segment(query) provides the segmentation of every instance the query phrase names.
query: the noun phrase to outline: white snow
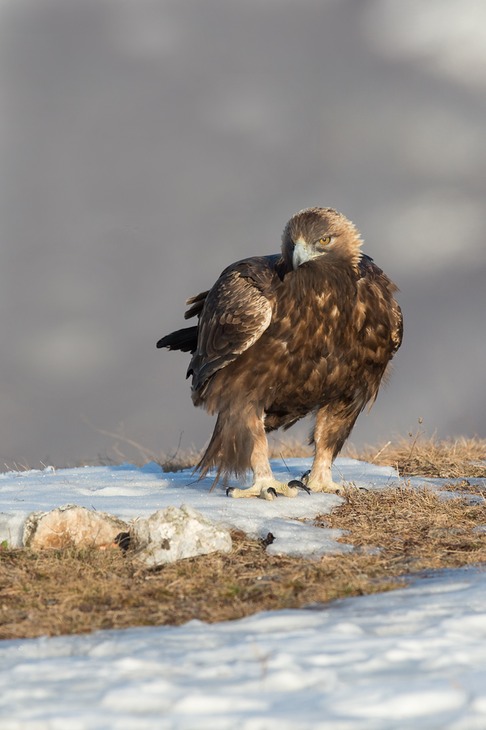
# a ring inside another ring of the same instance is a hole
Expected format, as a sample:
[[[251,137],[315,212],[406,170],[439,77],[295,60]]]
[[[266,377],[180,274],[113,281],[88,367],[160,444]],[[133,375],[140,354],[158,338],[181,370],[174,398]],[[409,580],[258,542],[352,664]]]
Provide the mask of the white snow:
[[[49,510],[69,503],[110,513],[125,520],[148,517],[158,510],[173,506],[189,505],[214,522],[219,522],[228,527],[236,527],[255,537],[264,537],[271,531],[276,539],[272,546],[272,552],[281,551],[290,554],[309,554],[320,555],[331,550],[346,550],[346,546],[335,541],[341,532],[305,527],[310,543],[303,549],[303,525],[299,520],[328,512],[341,501],[337,495],[325,494],[309,496],[304,492],[296,499],[280,498],[270,502],[258,499],[229,499],[220,487],[210,493],[211,477],[198,483],[190,470],[167,474],[157,464],[151,463],[141,468],[130,465],[55,470],[51,468],[39,471],[11,472],[0,474],[0,542],[6,540],[11,546],[21,546],[24,521],[31,512]],[[351,459],[337,459],[332,478],[363,486],[379,488],[399,482],[395,470],[389,467],[377,467]],[[282,461],[273,462],[274,474],[285,482],[300,477],[311,465],[310,459],[288,459],[284,465]]]
[[[159,627],[99,632],[89,635],[0,642],[0,729],[5,730],[197,730],[308,730],[366,730],[425,729],[472,730],[486,728],[486,574],[479,568],[443,572],[419,578],[407,589],[346,600],[302,610],[263,613],[241,620],[212,625],[194,621],[180,627]],[[277,537],[269,549],[316,555],[340,545],[331,535],[298,521],[326,511],[339,502],[337,495],[299,495],[296,499],[258,500],[231,500],[218,490],[208,493],[210,481],[185,486],[192,478],[187,472],[165,474],[153,464],[141,469],[128,465],[120,467],[89,467],[81,469],[35,471],[0,475],[1,510],[0,539],[18,544],[24,518],[30,511],[50,509],[69,502],[109,512],[125,519],[148,516],[160,508],[188,504],[212,520],[239,527],[256,536],[272,532]],[[338,460],[333,476],[366,488],[382,488],[400,482],[393,470],[350,460]],[[289,475],[281,461],[273,465],[283,478],[296,478],[310,465],[303,459],[288,460]],[[433,488],[441,480],[427,480]]]

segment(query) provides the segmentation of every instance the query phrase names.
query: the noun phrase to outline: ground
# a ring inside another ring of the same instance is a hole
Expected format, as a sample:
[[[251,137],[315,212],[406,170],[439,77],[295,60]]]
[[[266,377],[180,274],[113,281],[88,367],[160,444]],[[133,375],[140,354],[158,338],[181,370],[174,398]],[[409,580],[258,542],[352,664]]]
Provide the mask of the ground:
[[[152,512],[156,503],[182,496],[214,516],[216,509],[232,528],[233,553],[194,558],[153,570],[135,568],[127,551],[65,550],[39,554],[8,546],[5,535],[0,557],[1,625],[0,660],[0,710],[6,730],[61,726],[76,715],[79,728],[188,728],[197,727],[334,728],[391,728],[420,728],[436,727],[467,730],[486,726],[486,612],[486,577],[480,566],[486,562],[484,442],[425,451],[428,477],[403,475],[416,450],[375,449],[366,458],[383,461],[387,450],[393,467],[349,460],[339,461],[336,470],[345,483],[340,495],[307,495],[271,502],[227,499],[223,492],[210,495],[203,484],[186,487],[188,472],[167,475],[158,467],[110,467],[0,475],[1,506],[12,519],[0,523],[13,537],[20,516],[32,508],[73,497],[128,518],[129,505],[136,501],[138,512]],[[51,635],[132,626],[144,628],[26,641],[14,637]],[[292,477],[306,467],[306,460],[284,458]],[[330,602],[344,595],[357,597]]]

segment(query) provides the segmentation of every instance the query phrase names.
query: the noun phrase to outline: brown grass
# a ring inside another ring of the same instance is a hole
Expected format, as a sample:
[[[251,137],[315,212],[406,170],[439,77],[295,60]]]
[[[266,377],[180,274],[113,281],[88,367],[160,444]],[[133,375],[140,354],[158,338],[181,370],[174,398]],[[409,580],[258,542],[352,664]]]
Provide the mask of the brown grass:
[[[477,438],[463,438],[439,441],[433,438],[427,438],[410,434],[408,438],[402,438],[393,443],[388,443],[379,447],[369,447],[361,450],[351,449],[346,450],[349,456],[378,464],[395,466],[401,476],[420,476],[446,478],[477,477],[486,477],[486,440]]]
[[[468,479],[464,479],[459,482],[447,483],[440,487],[440,491],[448,491],[468,495],[477,495],[486,499],[486,484],[476,483],[472,482]]]
[[[416,489],[404,486],[399,488],[364,492],[358,489],[349,489],[344,492],[345,503],[317,522],[321,524],[348,530],[351,536],[351,542],[358,548],[380,546],[380,562],[387,566],[386,570],[395,573],[407,573],[413,571],[451,567],[486,561],[486,534],[475,529],[486,524],[486,500],[476,503],[461,497],[444,500],[436,493],[426,488]]]
[[[263,542],[249,539],[239,532],[233,533],[234,550],[228,555],[217,554],[185,560],[153,570],[139,568],[127,553],[119,551],[74,550],[34,552],[26,550],[0,550],[0,635],[1,639],[77,633],[101,629],[148,625],[179,624],[195,618],[210,622],[239,618],[263,610],[300,607],[337,598],[386,590],[403,584],[404,576],[413,571],[451,567],[486,561],[486,533],[474,529],[486,523],[486,501],[473,505],[463,498],[443,500],[430,491],[403,488],[364,492],[356,489],[345,490],[343,504],[332,513],[317,520],[315,524],[340,528],[349,531],[344,540],[358,549],[349,554],[327,556],[315,561],[267,555]]]
[[[0,608],[0,639],[84,632],[100,629],[146,625],[179,624],[194,618],[211,622],[239,618],[261,610],[300,606],[316,600],[325,601],[340,595],[349,595],[366,590],[366,576],[354,560],[340,569],[338,557],[331,557],[319,562],[311,562],[284,557],[272,557],[267,555],[261,542],[248,539],[241,533],[235,531],[233,552],[228,555],[218,554],[185,560],[153,570],[138,569],[129,557],[117,552],[82,551],[68,550],[35,554],[24,550],[3,551],[0,563],[0,584],[2,596]]]

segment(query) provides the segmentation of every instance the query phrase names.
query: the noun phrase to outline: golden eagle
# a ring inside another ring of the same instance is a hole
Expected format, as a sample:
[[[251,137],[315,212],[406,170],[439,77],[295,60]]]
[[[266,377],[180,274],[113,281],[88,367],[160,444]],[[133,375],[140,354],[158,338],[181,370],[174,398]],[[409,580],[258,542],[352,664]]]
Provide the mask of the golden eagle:
[[[227,490],[234,497],[262,497],[270,500],[279,494],[296,496],[300,482],[281,483],[274,478],[269,462],[266,432],[289,427],[311,412],[316,416],[311,438],[316,453],[304,487],[311,492],[335,491],[339,486],[332,482],[331,466],[366,404],[374,401],[388,364],[402,342],[402,313],[394,297],[397,287],[361,249],[362,242],[358,230],[345,216],[330,208],[309,208],[296,213],[285,226],[280,254],[246,258],[227,267],[211,289],[189,299],[185,319],[198,316],[198,325],[173,332],[159,340],[156,346],[193,353],[186,376],[192,375],[192,400],[218,418],[209,444],[197,467],[202,479],[212,467],[217,467],[217,477],[233,474],[241,478],[250,469],[254,480],[250,488]]]

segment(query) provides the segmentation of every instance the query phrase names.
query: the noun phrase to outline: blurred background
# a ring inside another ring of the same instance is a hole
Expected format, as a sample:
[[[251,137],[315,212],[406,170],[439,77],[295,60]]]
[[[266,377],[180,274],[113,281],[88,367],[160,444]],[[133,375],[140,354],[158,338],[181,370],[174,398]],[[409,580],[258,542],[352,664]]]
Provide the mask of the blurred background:
[[[184,299],[209,287],[227,264],[250,255],[277,252],[284,224],[296,210],[313,205],[336,207],[353,220],[365,237],[365,250],[400,285],[406,335],[389,386],[382,390],[372,411],[361,416],[350,440],[356,445],[381,442],[419,428],[441,437],[486,435],[485,385],[486,253],[486,4],[481,0],[143,0],[0,0],[0,285],[2,336],[0,379],[0,468],[76,465],[99,460],[145,458],[205,444],[212,430],[212,418],[192,406],[186,374],[188,355],[155,350],[157,338],[183,325]],[[308,425],[293,428],[295,437],[305,437]]]

